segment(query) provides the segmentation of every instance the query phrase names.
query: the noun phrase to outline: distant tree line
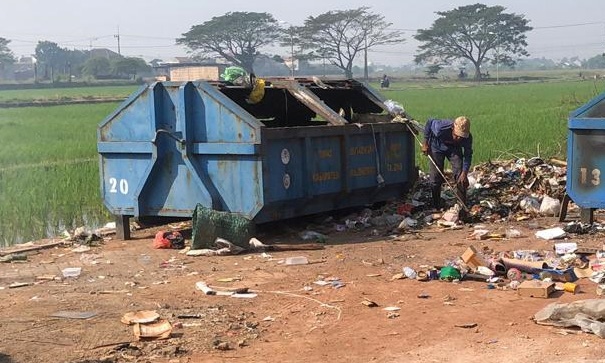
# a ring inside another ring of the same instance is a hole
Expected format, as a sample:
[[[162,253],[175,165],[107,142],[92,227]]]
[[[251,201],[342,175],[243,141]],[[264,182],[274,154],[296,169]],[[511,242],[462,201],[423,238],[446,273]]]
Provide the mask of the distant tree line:
[[[339,70],[346,77],[351,78],[361,58],[365,77],[368,73],[367,51],[379,46],[400,44],[405,42],[401,31],[393,28],[383,15],[372,12],[368,6],[347,10],[334,10],[308,17],[298,26],[277,20],[273,15],[265,12],[229,12],[193,26],[175,41],[187,48],[194,58],[221,57],[249,72],[254,72],[260,60],[272,59],[283,63],[293,74],[297,71],[301,73],[300,64],[318,61],[331,68]],[[419,29],[413,37],[420,43],[415,59],[416,65],[426,67],[427,74],[434,75],[444,68],[457,68],[470,63],[474,71],[474,79],[482,79],[482,69],[491,66],[512,68],[528,65],[527,38],[526,34],[533,29],[524,15],[506,12],[505,7],[474,4],[435,13],[439,16],[428,29]],[[97,57],[90,51],[65,49],[50,41],[39,41],[35,53],[40,78],[53,80],[61,77],[82,76],[102,77],[109,76],[135,77],[142,72],[149,71],[149,67],[141,58],[125,57]],[[0,69],[16,61],[8,46],[10,40],[0,38]],[[288,50],[288,56],[270,55],[263,51],[277,43]],[[585,61],[584,67],[603,67],[605,63],[600,55]],[[575,60],[570,63],[570,67],[579,66]]]
[[[46,80],[55,81],[65,80],[70,81],[72,77],[113,78],[126,78],[133,79],[143,73],[149,73],[152,69],[142,58],[130,57],[123,57],[114,53],[101,56],[95,55],[94,51],[62,48],[57,43],[49,41],[39,41],[35,49],[34,64],[35,78],[42,81]],[[9,66],[14,64],[17,60],[8,47],[10,40],[0,37],[0,70],[4,70]]]

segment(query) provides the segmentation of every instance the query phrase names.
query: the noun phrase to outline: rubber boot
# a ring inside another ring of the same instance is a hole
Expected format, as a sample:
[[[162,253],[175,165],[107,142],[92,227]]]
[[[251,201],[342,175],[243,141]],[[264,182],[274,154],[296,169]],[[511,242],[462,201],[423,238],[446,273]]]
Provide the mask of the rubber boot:
[[[441,209],[443,207],[441,197],[441,186],[431,187],[432,199],[432,206],[437,209]]]
[[[459,214],[459,218],[463,221],[467,221],[469,217],[469,211],[468,211],[464,209],[467,204],[467,189],[463,186],[459,184],[456,187],[456,194],[460,202],[464,203],[464,206],[460,205],[461,209]]]

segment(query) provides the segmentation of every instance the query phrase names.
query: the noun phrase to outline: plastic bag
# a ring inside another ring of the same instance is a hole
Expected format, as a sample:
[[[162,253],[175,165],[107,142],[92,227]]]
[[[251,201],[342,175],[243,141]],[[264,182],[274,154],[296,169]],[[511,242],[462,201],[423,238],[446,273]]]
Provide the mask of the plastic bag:
[[[246,76],[246,72],[243,68],[235,66],[230,66],[232,67],[227,67],[224,71],[220,76],[223,79],[228,82],[234,83],[236,80],[240,78],[244,78]]]
[[[540,203],[536,198],[532,197],[526,197],[520,201],[520,206],[526,213],[538,213],[540,210]]]
[[[299,235],[303,240],[316,240],[320,242],[324,242],[327,238],[327,236],[318,232],[312,231],[310,230],[307,230],[300,232]]]
[[[185,246],[185,241],[180,232],[176,231],[168,231],[170,232],[162,231],[158,231],[154,239],[153,247],[157,249],[183,249]]]
[[[601,338],[605,338],[605,324],[597,320],[605,319],[605,300],[601,299],[589,299],[587,300],[581,300],[566,304],[556,303],[550,304],[535,314],[534,317],[536,323],[543,325],[551,325],[563,327],[578,326],[582,331],[593,333]]]
[[[246,100],[248,104],[255,104],[260,102],[263,98],[265,94],[265,81],[262,79],[256,79],[253,89]]]
[[[405,115],[405,110],[403,106],[396,102],[392,100],[388,100],[384,102],[384,103],[387,108],[388,112],[392,115],[396,116],[397,115]]]
[[[561,206],[560,200],[552,198],[547,195],[545,195],[541,203],[540,208],[539,210],[542,215],[551,216],[557,216],[559,213]]]

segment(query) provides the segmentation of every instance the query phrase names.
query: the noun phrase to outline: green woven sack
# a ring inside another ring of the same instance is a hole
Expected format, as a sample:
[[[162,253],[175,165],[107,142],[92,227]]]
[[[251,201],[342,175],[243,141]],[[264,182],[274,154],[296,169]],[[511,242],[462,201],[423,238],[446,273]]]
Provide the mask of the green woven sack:
[[[226,212],[216,211],[198,204],[194,210],[192,222],[192,245],[191,249],[213,248],[217,237],[223,238],[242,248],[249,249],[249,241],[255,234],[255,223],[252,221],[238,214]]]

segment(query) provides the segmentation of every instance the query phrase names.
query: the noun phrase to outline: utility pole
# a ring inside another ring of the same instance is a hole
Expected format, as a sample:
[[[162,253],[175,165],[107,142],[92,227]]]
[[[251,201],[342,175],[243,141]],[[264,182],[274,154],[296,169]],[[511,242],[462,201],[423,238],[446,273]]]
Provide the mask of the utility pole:
[[[294,59],[294,45],[293,32],[293,28],[294,27],[290,26],[290,32],[291,58],[291,77],[294,78],[294,70],[295,66]]]
[[[364,44],[365,42],[364,49],[364,79],[367,84],[369,80],[368,65],[368,57],[367,38],[367,34],[364,38]]]
[[[113,36],[116,38],[117,38],[118,53],[121,57],[120,40],[119,25],[117,29],[117,34]]]
[[[496,55],[497,53],[496,60],[496,75],[497,79],[496,80],[496,84],[499,84],[499,75],[500,49],[500,38],[499,33],[496,34],[497,44],[497,50]]]
[[[368,60],[368,42],[367,38],[369,33],[371,33],[372,29],[372,25],[370,23],[368,28],[366,28],[367,24],[364,23],[362,28],[364,33],[364,80],[367,84],[369,81]]]

